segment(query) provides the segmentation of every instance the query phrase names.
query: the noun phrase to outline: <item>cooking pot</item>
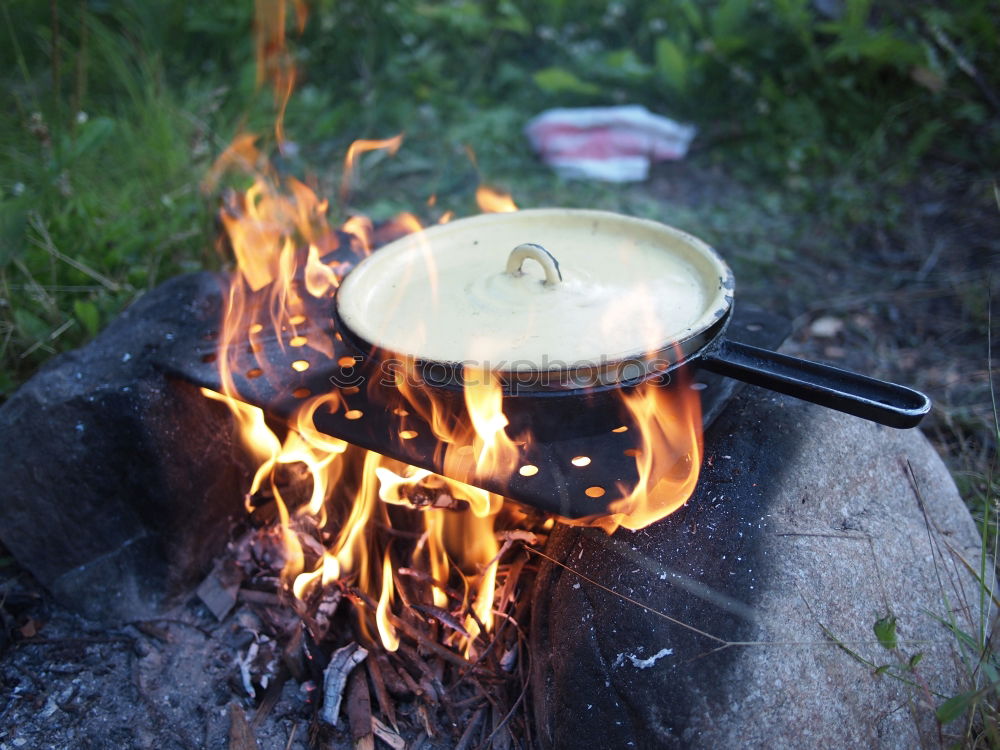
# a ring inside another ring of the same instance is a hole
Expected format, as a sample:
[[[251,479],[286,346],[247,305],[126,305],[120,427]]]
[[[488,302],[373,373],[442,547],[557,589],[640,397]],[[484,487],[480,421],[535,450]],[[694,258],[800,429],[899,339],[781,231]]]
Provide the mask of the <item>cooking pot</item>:
[[[567,209],[535,209],[501,214],[486,214],[437,226],[392,242],[358,264],[344,279],[336,295],[337,330],[369,360],[385,364],[399,359],[417,367],[424,383],[443,392],[460,390],[471,377],[487,372],[501,384],[508,404],[520,396],[568,399],[633,386],[649,379],[668,383],[681,368],[699,367],[897,428],[915,427],[931,408],[928,397],[909,388],[728,340],[725,335],[734,305],[735,280],[729,267],[711,247],[694,236],[660,223],[599,211]]]

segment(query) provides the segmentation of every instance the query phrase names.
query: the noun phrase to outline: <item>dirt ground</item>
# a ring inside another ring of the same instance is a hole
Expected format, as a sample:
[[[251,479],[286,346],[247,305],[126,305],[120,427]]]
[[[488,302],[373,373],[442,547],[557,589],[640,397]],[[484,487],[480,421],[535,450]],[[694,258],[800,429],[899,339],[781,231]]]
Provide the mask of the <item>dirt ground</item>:
[[[933,164],[913,182],[892,190],[878,201],[895,207],[885,221],[853,223],[825,214],[822,189],[815,190],[816,211],[812,213],[787,214],[779,200],[772,211],[750,186],[738,183],[720,169],[694,164],[662,168],[644,189],[668,205],[689,207],[680,226],[704,235],[728,260],[737,276],[736,298],[781,313],[794,322],[789,348],[792,353],[919,389],[931,397],[935,408],[921,426],[961,480],[972,474],[984,475],[997,445],[987,357],[1000,341],[1000,325],[990,323],[990,307],[1000,295],[1000,197],[994,180],[972,174],[965,166]],[[690,222],[708,225],[708,230],[700,233]],[[828,186],[831,193],[839,189],[835,181]]]

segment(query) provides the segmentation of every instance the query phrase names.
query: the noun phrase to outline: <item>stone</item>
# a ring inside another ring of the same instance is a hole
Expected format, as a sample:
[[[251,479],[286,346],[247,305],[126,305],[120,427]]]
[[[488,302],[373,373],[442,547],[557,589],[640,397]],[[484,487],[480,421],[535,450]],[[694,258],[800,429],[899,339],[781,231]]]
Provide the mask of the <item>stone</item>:
[[[0,538],[16,559],[61,601],[90,617],[107,622],[132,620],[160,611],[165,596],[181,590],[203,574],[226,543],[234,519],[243,516],[242,496],[249,471],[232,439],[232,422],[225,405],[205,398],[196,387],[166,374],[156,363],[159,353],[181,338],[200,335],[208,320],[218,320],[222,280],[209,272],[176,277],[139,298],[86,347],[56,357],[0,407],[0,488]]]
[[[543,748],[577,747],[583,737],[591,747],[915,747],[941,744],[933,711],[945,698],[970,689],[954,638],[937,618],[954,619],[965,632],[978,633],[980,597],[975,580],[961,560],[978,567],[980,547],[976,528],[943,462],[919,430],[898,431],[748,386],[706,433],[703,473],[695,494],[679,512],[637,533],[621,529],[610,537],[595,529],[556,526],[544,553],[575,571],[542,559],[531,605],[532,691],[536,733]],[[895,618],[898,646],[891,650],[879,644],[873,626],[884,619],[883,637],[890,636],[887,618]],[[942,727],[944,741],[961,732],[961,722]],[[911,673],[905,667],[919,653],[921,661]]]

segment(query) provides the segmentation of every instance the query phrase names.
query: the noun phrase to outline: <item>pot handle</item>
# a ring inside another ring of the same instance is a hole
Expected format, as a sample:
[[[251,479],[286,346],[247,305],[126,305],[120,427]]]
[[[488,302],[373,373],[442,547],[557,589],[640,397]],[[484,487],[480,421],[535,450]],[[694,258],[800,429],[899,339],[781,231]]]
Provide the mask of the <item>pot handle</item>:
[[[719,344],[702,353],[699,365],[707,370],[895,428],[915,427],[930,410],[931,402],[927,396],[915,390],[834,367],[796,358],[733,341],[723,339]]]

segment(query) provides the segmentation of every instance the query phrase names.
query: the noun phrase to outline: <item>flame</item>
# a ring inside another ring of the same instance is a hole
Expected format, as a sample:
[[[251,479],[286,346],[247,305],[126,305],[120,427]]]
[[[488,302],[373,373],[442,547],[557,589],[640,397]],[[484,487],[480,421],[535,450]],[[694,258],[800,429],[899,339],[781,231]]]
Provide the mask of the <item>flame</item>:
[[[343,175],[341,185],[341,201],[346,204],[357,169],[361,155],[370,151],[386,150],[390,155],[395,155],[402,143],[403,134],[399,134],[391,138],[378,140],[366,140],[360,139],[353,142],[350,146],[345,157]]]
[[[384,647],[389,651],[396,651],[401,643],[396,631],[389,618],[390,604],[394,594],[393,577],[393,571],[388,549],[384,556],[382,572],[382,587],[376,611],[376,621],[379,634]]]
[[[508,436],[505,431],[508,421],[502,410],[502,388],[489,372],[467,370],[465,374],[464,397],[470,421],[475,434],[473,449],[476,473],[481,476],[510,476],[518,465],[520,453],[518,447]]]
[[[285,143],[283,123],[285,112],[295,84],[297,73],[286,43],[286,0],[255,0],[254,40],[256,64],[256,82],[259,88],[266,80],[272,84],[277,112],[274,131],[280,149]],[[295,0],[294,5],[297,30],[300,35],[304,29],[307,17],[307,10],[304,0]]]
[[[316,364],[335,355],[334,332],[325,329],[311,312],[327,310],[349,264],[343,252],[364,258],[374,247],[423,228],[416,215],[405,213],[379,226],[363,215],[350,215],[340,228],[349,241],[340,240],[326,218],[330,206],[305,182],[277,174],[262,153],[255,136],[239,133],[206,176],[202,190],[213,192],[233,173],[250,179],[247,190],[225,193],[220,218],[235,267],[227,288],[217,354],[221,390],[202,393],[229,406],[241,445],[257,464],[246,503],[250,511],[260,502],[273,502],[283,551],[281,579],[295,597],[304,601],[316,587],[346,586],[359,588],[369,606],[355,608],[361,631],[391,651],[400,647],[398,624],[414,591],[399,578],[404,567],[427,572],[422,595],[456,615],[468,634],[453,632],[445,641],[469,656],[479,652],[483,633],[492,629],[500,551],[494,531],[499,519],[525,519],[503,497],[475,486],[484,478],[500,481],[517,473],[532,435],[510,435],[500,384],[492,373],[467,370],[460,408],[422,385],[414,362],[405,360],[397,375],[401,432],[412,415],[428,425],[437,441],[435,458],[446,477],[410,466],[321,433],[314,427],[315,414],[349,409],[346,395],[337,389],[313,395],[305,386],[283,396],[298,399],[298,408],[285,418],[285,436],[280,439],[261,409],[246,403],[240,389],[262,377],[269,385],[288,382],[289,368],[306,376]],[[621,396],[636,431],[636,467],[641,479],[634,489],[614,486],[591,488],[618,495],[610,505],[612,515],[580,521],[612,531],[619,526],[637,530],[682,506],[695,485],[701,457],[700,408],[696,391],[681,387],[666,389],[647,384]],[[275,135],[279,149],[285,144],[282,122],[296,76],[286,45],[286,7],[283,0],[256,0],[258,82],[273,85],[277,112]],[[403,136],[353,142],[346,155],[340,192],[345,204],[363,153],[375,150],[396,154]],[[475,196],[483,212],[517,211],[508,193],[480,184]],[[423,241],[412,261],[430,266],[430,297],[436,300],[437,282],[431,248]],[[319,529],[324,551],[300,539],[310,529]],[[294,3],[300,33],[305,20],[304,4]],[[450,210],[437,219],[441,224],[452,219]],[[411,535],[392,536],[398,526]],[[283,355],[275,360],[267,354],[276,349]]]
[[[476,195],[477,203],[481,211],[485,213],[494,213],[513,212],[518,210],[510,194],[495,188],[485,185],[481,185],[477,188]]]
[[[594,522],[611,532],[620,525],[633,530],[641,529],[674,512],[685,503],[694,490],[698,479],[703,451],[700,400],[683,379],[671,388],[664,388],[647,382],[621,397],[640,433],[639,448],[633,448],[639,481],[629,493],[609,506],[611,515]]]

